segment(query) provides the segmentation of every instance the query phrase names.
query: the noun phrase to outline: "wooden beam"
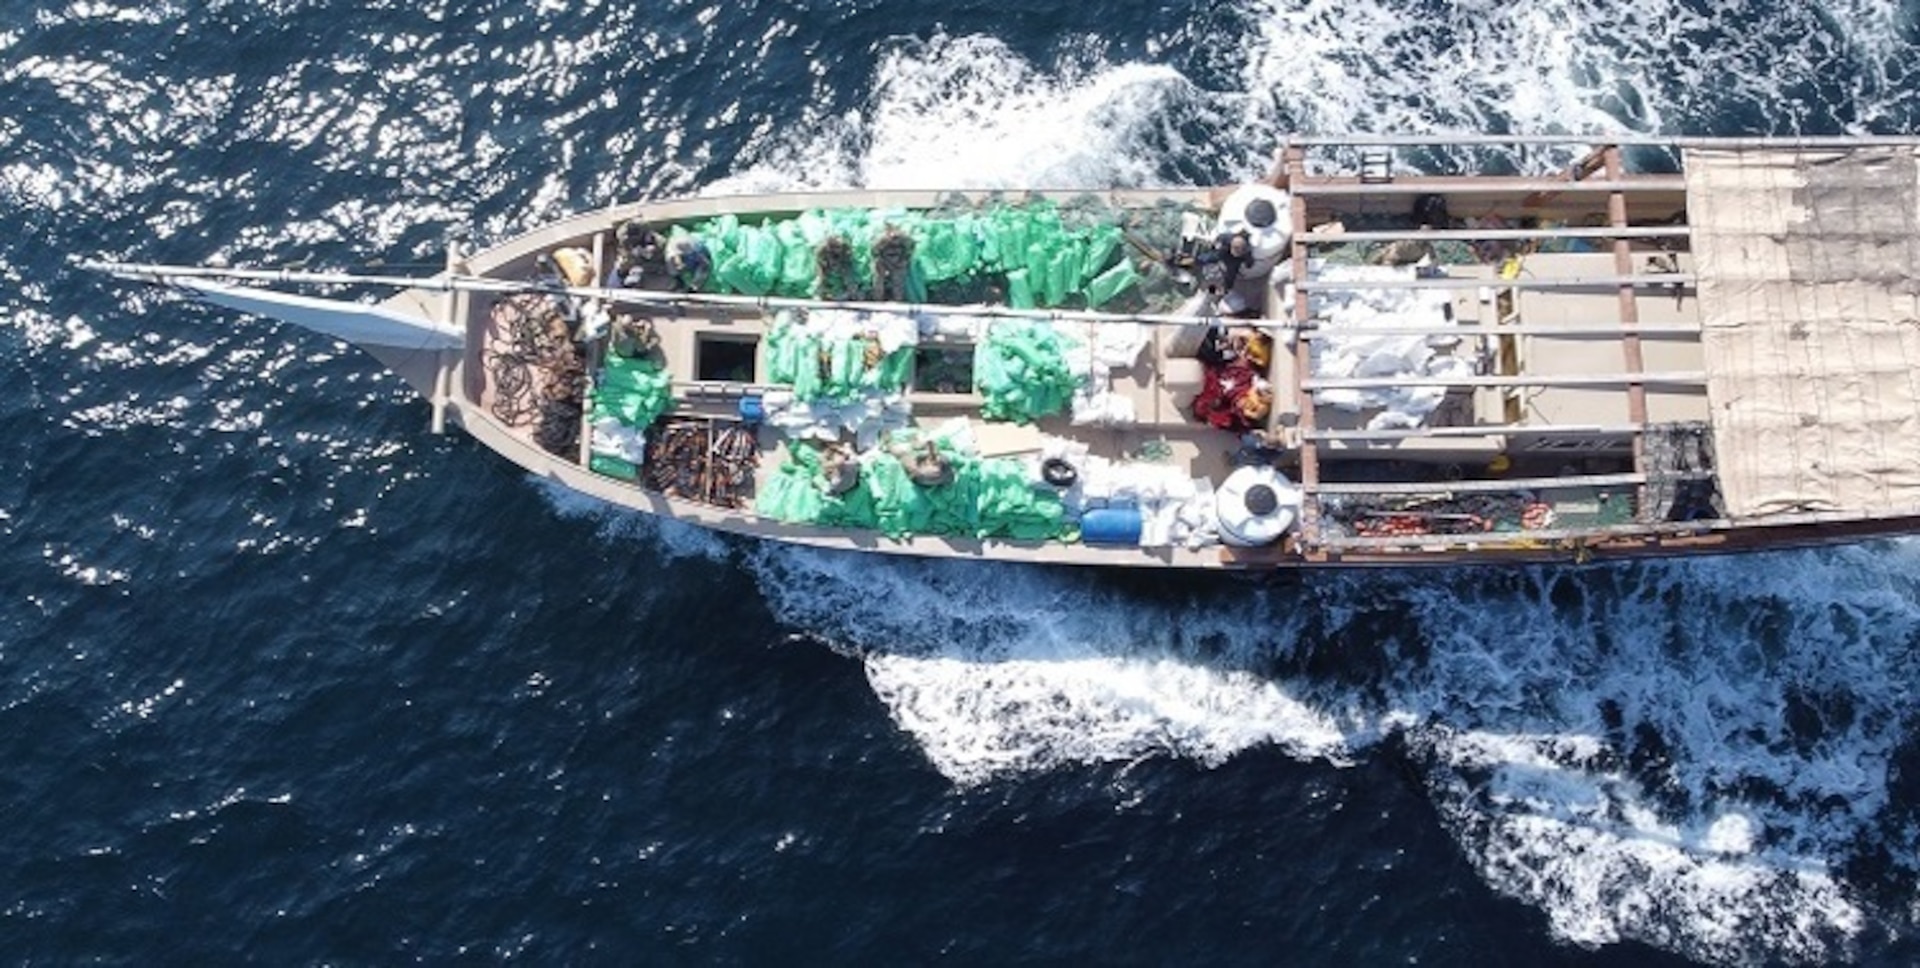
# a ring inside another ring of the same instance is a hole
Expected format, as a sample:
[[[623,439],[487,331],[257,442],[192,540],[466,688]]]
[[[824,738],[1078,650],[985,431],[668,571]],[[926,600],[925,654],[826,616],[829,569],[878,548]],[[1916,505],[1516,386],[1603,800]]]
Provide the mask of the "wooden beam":
[[[1439,375],[1412,375],[1385,377],[1325,378],[1303,381],[1303,388],[1311,390],[1386,389],[1419,386],[1471,387],[1623,387],[1635,382],[1663,385],[1705,385],[1707,375],[1702,371],[1673,371],[1646,373],[1593,373],[1447,376]]]
[[[1501,228],[1434,229],[1409,228],[1397,230],[1308,230],[1301,237],[1305,242],[1319,244],[1411,240],[1446,241],[1516,241],[1558,239],[1634,239],[1691,238],[1691,226],[1595,227],[1572,227],[1525,229]]]
[[[1625,181],[1611,179],[1575,182],[1551,179],[1489,176],[1414,176],[1396,179],[1392,182],[1316,181],[1307,186],[1295,182],[1290,189],[1295,197],[1364,196],[1440,194],[1444,195],[1525,194],[1548,192],[1568,194],[1604,194],[1618,191],[1680,193],[1685,191],[1684,177],[1676,175],[1656,175]]]
[[[1492,279],[1484,277],[1453,277],[1378,279],[1310,279],[1296,285],[1308,291],[1347,291],[1393,289],[1476,289],[1485,287],[1530,290],[1581,289],[1615,289],[1623,286],[1692,288],[1697,282],[1693,273],[1638,273],[1606,276],[1572,277],[1526,277],[1510,279]]]
[[[1387,442],[1407,440],[1512,436],[1523,437],[1573,436],[1578,437],[1617,437],[1638,434],[1644,431],[1644,424],[1592,425],[1518,424],[1506,423],[1382,430],[1359,429],[1343,430],[1316,430],[1310,439],[1321,441]]]
[[[1623,332],[1620,322],[1591,324],[1444,324],[1432,325],[1329,327],[1317,325],[1298,334],[1300,339],[1317,340],[1384,336],[1485,336],[1528,335],[1549,338],[1622,338]],[[1632,331],[1643,338],[1669,336],[1699,338],[1703,332],[1698,324],[1637,324]],[[1489,289],[1498,283],[1489,279]]]
[[[1300,512],[1300,534],[1307,541],[1317,540],[1321,532],[1320,507],[1311,489],[1319,484],[1319,457],[1317,445],[1309,436],[1315,429],[1315,402],[1306,384],[1311,374],[1311,349],[1305,341],[1293,340],[1290,345],[1294,374],[1297,427],[1304,437],[1298,454],[1302,482],[1307,489]],[[1291,206],[1292,234],[1290,263],[1293,283],[1292,321],[1297,332],[1303,332],[1311,325],[1310,294],[1305,287],[1310,267],[1308,249],[1304,239],[1309,207],[1306,199],[1298,195],[1298,189],[1308,183],[1304,149],[1290,145],[1283,150],[1285,180],[1295,198]]]
[[[1636,290],[1623,284],[1618,292],[1619,313],[1624,335],[1621,342],[1625,369],[1631,373],[1639,373],[1645,369],[1641,339],[1636,330],[1639,321]],[[1632,421],[1645,424],[1647,418],[1646,389],[1644,383],[1634,382],[1627,385],[1628,418]],[[1616,273],[1631,274],[1634,270],[1631,243],[1626,239],[1617,239],[1612,243]],[[1608,146],[1601,154],[1608,180],[1619,180],[1626,177],[1620,149],[1616,146]],[[1610,222],[1619,228],[1628,225],[1627,200],[1625,193],[1616,192],[1609,196],[1608,209]],[[1633,444],[1633,459],[1635,470],[1643,473],[1647,470],[1644,439],[1636,437]],[[1647,493],[1642,487],[1637,495],[1639,506],[1646,506]]]
[[[1454,481],[1371,483],[1322,483],[1315,489],[1321,495],[1404,496],[1499,493],[1593,487],[1608,487],[1644,484],[1645,475],[1637,473],[1612,474]]]
[[[1405,147],[1428,146],[1566,146],[1583,147],[1593,145],[1722,148],[1828,148],[1920,146],[1920,135],[1753,136],[1707,137],[1624,134],[1601,135],[1559,134],[1537,135],[1466,134],[1440,135],[1344,134],[1340,135],[1290,135],[1287,142],[1294,147],[1359,146]]]
[[[1709,536],[1723,537],[1741,528],[1724,518],[1687,522],[1660,522],[1452,534],[1433,534],[1371,537],[1353,536],[1327,536],[1311,551],[1403,551],[1420,553],[1461,552],[1474,545],[1481,554],[1500,551],[1533,552],[1555,549],[1577,554],[1579,544],[1551,545],[1547,543],[1628,541]]]

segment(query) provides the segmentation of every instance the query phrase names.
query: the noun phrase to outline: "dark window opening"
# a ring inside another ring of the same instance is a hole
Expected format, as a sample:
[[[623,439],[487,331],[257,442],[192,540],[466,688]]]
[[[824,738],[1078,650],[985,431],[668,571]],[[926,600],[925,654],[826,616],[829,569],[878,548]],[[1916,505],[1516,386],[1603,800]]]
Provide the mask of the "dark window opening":
[[[922,347],[916,350],[914,372],[913,389],[920,392],[964,394],[973,392],[973,371],[974,351],[972,347]]]
[[[758,340],[753,338],[709,337],[698,338],[696,346],[696,374],[698,380],[741,383],[752,383],[755,377]]]

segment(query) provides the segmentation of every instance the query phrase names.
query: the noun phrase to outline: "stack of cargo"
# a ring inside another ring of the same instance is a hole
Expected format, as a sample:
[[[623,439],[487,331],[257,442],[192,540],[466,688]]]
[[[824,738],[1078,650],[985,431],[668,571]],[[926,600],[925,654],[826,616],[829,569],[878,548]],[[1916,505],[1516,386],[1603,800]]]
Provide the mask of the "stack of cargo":
[[[840,298],[839,286],[822,278],[821,247],[833,238],[847,244],[834,252],[852,255],[852,281],[869,293],[875,288],[874,244],[890,232],[904,233],[913,243],[905,294],[909,302],[926,302],[929,286],[986,279],[1004,292],[1007,303],[1018,308],[1050,308],[1077,304],[1098,308],[1134,288],[1139,278],[1126,256],[1123,230],[1112,224],[1073,225],[1051,201],[1037,200],[1021,205],[996,205],[977,211],[917,211],[877,209],[808,210],[794,217],[747,224],[730,214],[674,229],[674,240],[698,239],[711,255],[713,270],[708,285],[722,292],[820,298]]]

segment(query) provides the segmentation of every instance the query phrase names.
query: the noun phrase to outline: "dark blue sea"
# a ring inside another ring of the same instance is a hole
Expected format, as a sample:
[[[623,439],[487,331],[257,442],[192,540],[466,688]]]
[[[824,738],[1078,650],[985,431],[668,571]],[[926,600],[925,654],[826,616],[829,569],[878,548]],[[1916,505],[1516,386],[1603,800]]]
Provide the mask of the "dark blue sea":
[[[407,271],[436,268],[451,236],[486,244],[563,214],[636,198],[774,188],[1217,184],[1261,171],[1281,132],[1893,133],[1920,130],[1920,9],[1911,1],[1443,0],[503,2],[499,0],[8,0],[0,20],[0,961],[133,963],[1617,965],[1920,962],[1920,542],[1633,567],[1226,580],[851,557],[713,537],[554,491],[460,435],[431,436],[426,408],[357,351],[309,334],[135,290],[78,270],[74,258]]]

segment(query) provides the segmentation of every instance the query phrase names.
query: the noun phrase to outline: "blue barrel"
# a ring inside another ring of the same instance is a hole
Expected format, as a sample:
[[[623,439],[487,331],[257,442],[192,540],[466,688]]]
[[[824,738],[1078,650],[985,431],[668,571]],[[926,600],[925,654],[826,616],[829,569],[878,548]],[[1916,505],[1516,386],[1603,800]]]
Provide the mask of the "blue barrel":
[[[1085,544],[1138,545],[1142,533],[1143,521],[1139,508],[1131,506],[1088,509],[1081,517],[1081,538]]]
[[[765,413],[762,398],[756,395],[748,395],[740,398],[738,402],[738,413],[741,419],[750,424],[758,424],[764,419]]]

